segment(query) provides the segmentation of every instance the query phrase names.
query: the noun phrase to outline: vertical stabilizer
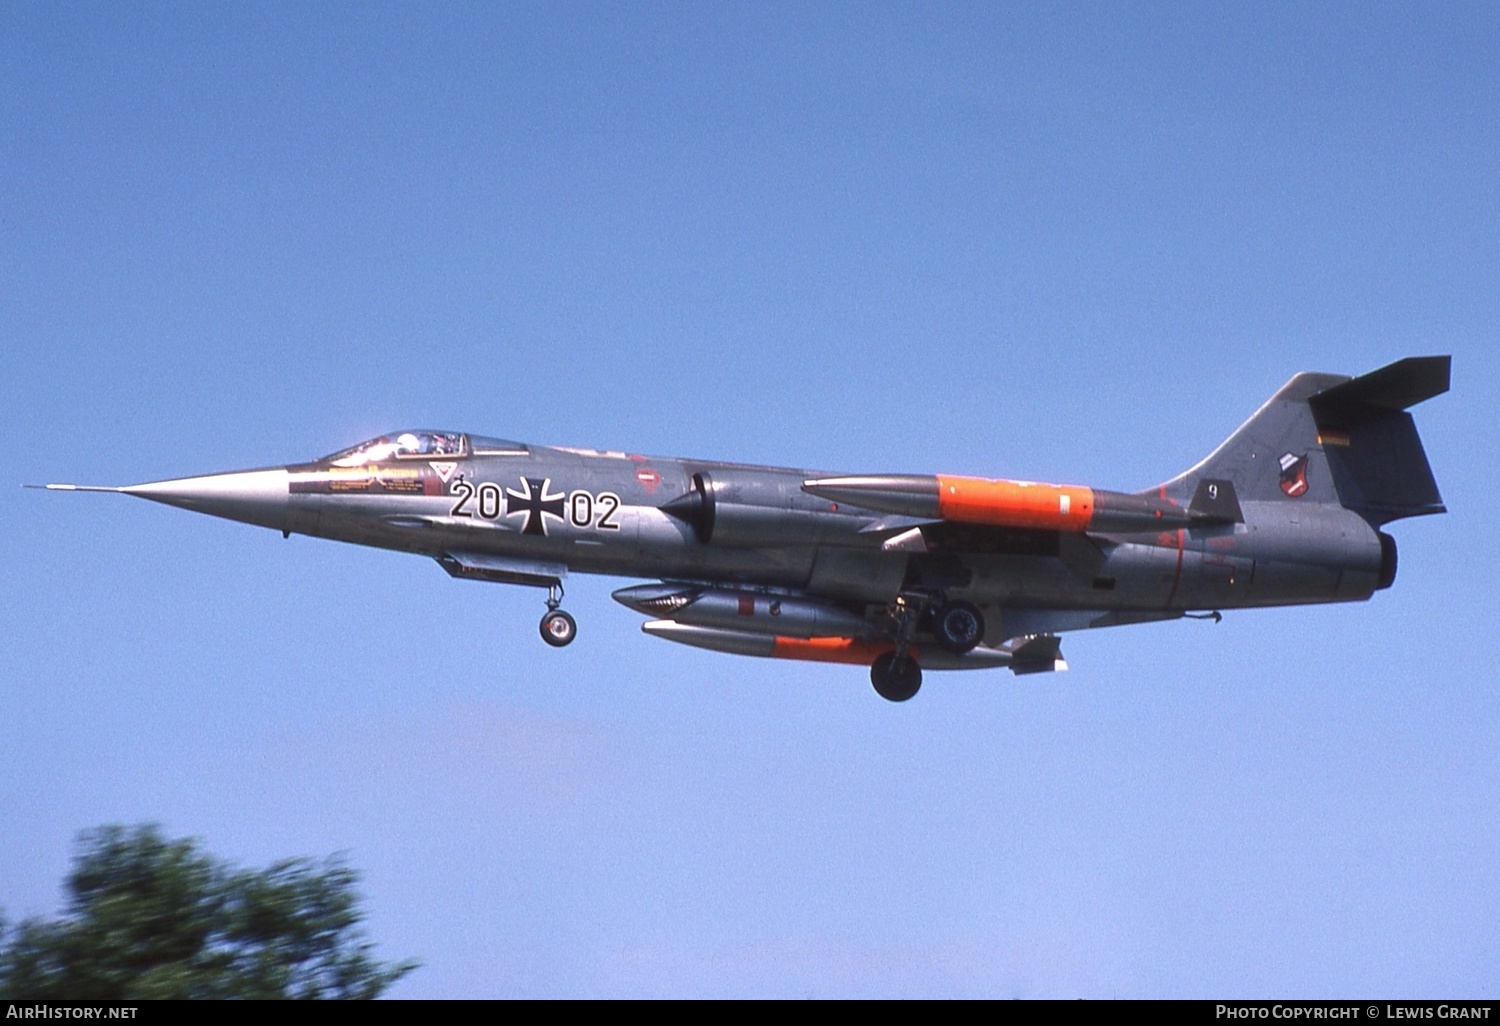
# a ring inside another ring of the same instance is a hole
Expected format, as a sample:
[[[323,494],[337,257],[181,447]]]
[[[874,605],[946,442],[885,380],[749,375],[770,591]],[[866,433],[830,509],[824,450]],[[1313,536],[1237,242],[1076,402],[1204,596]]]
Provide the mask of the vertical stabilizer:
[[[1451,356],[1408,358],[1356,378],[1314,373],[1298,373],[1207,458],[1187,472],[1145,494],[1165,495],[1185,505],[1203,501],[1204,484],[1228,482],[1239,501],[1253,502],[1292,498],[1313,504],[1343,505],[1376,526],[1403,517],[1445,512],[1443,503],[1408,408],[1449,390]]]

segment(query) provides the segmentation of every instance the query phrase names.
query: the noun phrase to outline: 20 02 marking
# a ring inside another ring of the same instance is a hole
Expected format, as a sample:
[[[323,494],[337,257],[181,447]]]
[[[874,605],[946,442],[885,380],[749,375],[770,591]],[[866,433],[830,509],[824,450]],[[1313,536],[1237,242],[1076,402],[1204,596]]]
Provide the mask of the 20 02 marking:
[[[504,491],[495,482],[481,482],[477,486],[461,477],[450,484],[450,495],[457,496],[459,501],[451,509],[451,515],[457,517],[472,517],[476,515],[483,519],[496,521],[505,516],[527,511],[522,508],[508,508],[504,502]],[[621,526],[614,517],[622,504],[619,496],[612,492],[595,493],[581,489],[569,492],[566,502],[567,519],[574,527],[605,531],[619,531]]]

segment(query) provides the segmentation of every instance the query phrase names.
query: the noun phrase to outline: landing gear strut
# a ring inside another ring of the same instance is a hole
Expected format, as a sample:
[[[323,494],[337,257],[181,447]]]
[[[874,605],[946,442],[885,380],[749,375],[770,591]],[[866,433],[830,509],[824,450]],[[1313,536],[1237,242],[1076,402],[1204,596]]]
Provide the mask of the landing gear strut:
[[[560,582],[551,585],[548,590],[547,607],[548,611],[541,620],[539,628],[542,639],[551,646],[560,648],[569,644],[576,638],[578,628],[575,620],[570,614],[560,609],[563,596],[563,589]]]
[[[968,653],[984,639],[985,623],[982,612],[971,603],[960,600],[948,601],[941,591],[927,591],[913,588],[897,597],[889,612],[896,622],[895,645],[893,650],[876,657],[871,666],[871,681],[878,694],[889,701],[900,702],[911,699],[921,687],[922,669],[910,653],[911,639],[919,624],[931,632],[938,645],[957,656]]]
[[[909,653],[911,639],[918,620],[926,607],[926,600],[919,596],[903,596],[896,598],[894,613],[897,620],[896,648],[892,651],[883,653],[874,659],[871,669],[871,681],[877,693],[888,701],[903,702],[913,697],[920,689],[922,677],[921,667]]]

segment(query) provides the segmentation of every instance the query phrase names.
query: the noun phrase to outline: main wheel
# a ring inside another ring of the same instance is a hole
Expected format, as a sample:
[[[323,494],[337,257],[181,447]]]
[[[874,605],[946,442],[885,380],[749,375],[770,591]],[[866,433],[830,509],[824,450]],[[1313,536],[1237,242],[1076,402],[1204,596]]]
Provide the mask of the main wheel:
[[[984,618],[979,609],[968,602],[955,601],[944,604],[933,616],[933,633],[941,646],[952,653],[961,655],[970,651],[983,640],[985,629]]]
[[[888,701],[903,702],[913,697],[921,686],[922,672],[915,659],[908,655],[898,660],[894,652],[887,652],[876,657],[871,668],[871,681],[877,693]]]
[[[540,623],[540,634],[545,642],[554,647],[563,647],[571,643],[577,635],[577,623],[571,615],[561,610],[553,610],[544,615]]]

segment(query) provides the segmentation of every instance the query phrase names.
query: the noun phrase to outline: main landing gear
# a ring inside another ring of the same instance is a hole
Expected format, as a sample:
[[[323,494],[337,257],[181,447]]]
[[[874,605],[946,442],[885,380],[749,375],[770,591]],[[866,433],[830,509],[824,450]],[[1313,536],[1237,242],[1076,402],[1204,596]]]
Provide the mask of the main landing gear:
[[[917,595],[901,595],[896,598],[892,612],[897,621],[896,646],[893,651],[882,653],[874,659],[871,669],[871,681],[877,694],[889,701],[904,702],[915,696],[921,685],[922,675],[921,668],[909,652],[911,640],[917,624],[928,604],[925,597]]]
[[[982,641],[985,629],[983,614],[971,603],[960,601],[945,601],[939,595],[933,610],[934,600],[920,593],[897,596],[893,611],[897,624],[895,648],[876,657],[871,665],[871,680],[875,690],[881,697],[893,702],[904,702],[915,696],[921,686],[922,672],[917,660],[910,654],[911,639],[919,622],[926,623],[940,646],[956,655],[967,653]]]
[[[549,586],[547,604],[548,611],[541,619],[539,628],[542,639],[551,646],[560,648],[568,645],[576,638],[578,628],[575,620],[570,614],[560,609],[563,593],[563,589],[560,582]]]
[[[966,654],[982,641],[985,629],[984,619],[979,609],[970,603],[961,600],[943,603],[932,615],[932,632],[941,646],[956,655]]]
[[[892,702],[904,702],[915,696],[921,686],[922,672],[916,660],[908,654],[898,655],[895,650],[876,656],[871,668],[871,680],[875,690],[883,698]]]

